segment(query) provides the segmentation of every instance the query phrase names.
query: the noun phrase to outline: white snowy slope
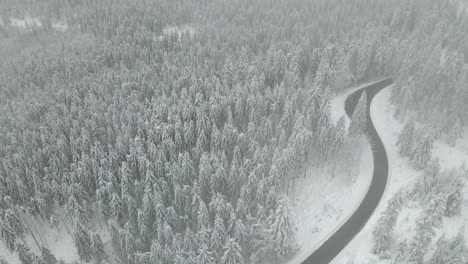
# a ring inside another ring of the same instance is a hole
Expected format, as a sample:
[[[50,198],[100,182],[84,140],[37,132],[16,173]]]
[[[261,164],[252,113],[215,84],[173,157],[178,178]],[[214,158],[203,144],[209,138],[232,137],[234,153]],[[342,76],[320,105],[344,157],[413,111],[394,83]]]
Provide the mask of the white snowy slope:
[[[337,264],[346,264],[353,260],[356,263],[390,263],[389,260],[381,260],[377,256],[370,253],[373,243],[372,232],[381,213],[385,210],[388,201],[396,192],[402,188],[410,188],[416,181],[422,172],[414,170],[406,158],[402,158],[398,155],[396,144],[399,133],[403,126],[400,122],[393,117],[393,108],[389,102],[389,96],[391,91],[391,87],[385,89],[376,96],[371,105],[371,115],[377,130],[386,148],[389,160],[389,170],[390,176],[386,191],[376,211],[367,224],[363,229],[353,240],[335,259],[332,263]],[[460,167],[464,162],[468,161],[468,136],[465,132],[465,138],[457,141],[456,147],[451,147],[439,140],[434,142],[433,157],[439,159],[442,170],[447,169]],[[406,238],[411,239],[414,234],[414,224],[422,209],[416,206],[411,208],[404,208],[400,214],[399,219],[394,231],[397,238],[401,239]],[[462,216],[449,218],[444,217],[444,225],[442,229],[437,232],[437,236],[444,232],[449,236],[453,236],[458,230],[461,225],[468,222],[468,197],[465,197],[464,205],[462,209]],[[468,230],[465,230],[465,236],[468,236]]]

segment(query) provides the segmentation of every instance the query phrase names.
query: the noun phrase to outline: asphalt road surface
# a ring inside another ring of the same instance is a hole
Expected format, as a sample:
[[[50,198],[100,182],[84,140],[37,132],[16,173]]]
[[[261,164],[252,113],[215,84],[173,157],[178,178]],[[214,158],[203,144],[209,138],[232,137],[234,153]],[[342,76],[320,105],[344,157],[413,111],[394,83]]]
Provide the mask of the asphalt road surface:
[[[330,263],[355,236],[360,232],[374,212],[380,201],[384,192],[387,183],[388,175],[388,160],[385,148],[375,128],[370,116],[370,104],[375,95],[380,91],[393,83],[390,78],[371,84],[356,91],[347,97],[345,104],[346,115],[351,116],[364,89],[367,94],[367,127],[366,132],[368,140],[371,144],[372,148],[374,163],[374,168],[372,180],[368,192],[360,205],[357,209],[347,221],[326,241],[303,262],[303,264],[325,264]]]

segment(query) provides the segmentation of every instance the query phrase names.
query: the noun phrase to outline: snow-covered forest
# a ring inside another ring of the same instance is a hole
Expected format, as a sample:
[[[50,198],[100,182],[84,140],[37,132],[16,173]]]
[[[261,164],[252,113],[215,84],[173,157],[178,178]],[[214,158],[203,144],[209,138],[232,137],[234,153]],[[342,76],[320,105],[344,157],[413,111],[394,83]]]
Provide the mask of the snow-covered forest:
[[[468,121],[468,14],[458,1],[419,0],[99,0],[64,1],[60,0],[0,0],[0,264],[63,264],[86,263],[123,264],[204,264],[285,263],[294,257],[301,248],[314,246],[298,242],[298,235],[308,223],[299,222],[295,212],[309,210],[306,203],[295,204],[295,193],[306,182],[311,185],[328,180],[363,176],[351,174],[359,166],[365,135],[368,103],[366,92],[362,94],[352,117],[335,116],[334,99],[360,84],[388,77],[395,81],[388,98],[393,108],[395,121],[404,124],[395,146],[400,154],[421,176],[382,204],[385,208],[374,225],[371,252],[383,263],[466,263],[465,229],[461,228],[456,236],[440,235],[445,217],[467,222],[466,195],[467,168],[462,166],[449,170],[433,154],[436,142],[456,148],[465,140]],[[416,229],[408,241],[397,238],[399,213],[408,207],[417,215]]]

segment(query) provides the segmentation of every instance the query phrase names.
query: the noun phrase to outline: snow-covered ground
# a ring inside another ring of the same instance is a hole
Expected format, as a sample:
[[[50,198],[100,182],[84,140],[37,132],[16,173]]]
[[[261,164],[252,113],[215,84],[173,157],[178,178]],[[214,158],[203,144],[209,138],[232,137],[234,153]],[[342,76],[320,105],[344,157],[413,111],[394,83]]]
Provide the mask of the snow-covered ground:
[[[339,264],[346,264],[352,261],[357,264],[365,263],[389,263],[389,260],[380,260],[377,256],[370,253],[371,248],[373,244],[372,232],[381,213],[386,208],[388,200],[401,188],[410,189],[422,172],[414,170],[410,164],[407,158],[402,158],[398,155],[396,144],[400,130],[402,129],[403,125],[393,117],[394,111],[388,100],[391,90],[391,86],[376,95],[371,105],[371,115],[377,130],[386,148],[389,159],[389,169],[390,176],[389,183],[381,202],[373,215],[365,227],[335,259],[332,263]],[[441,141],[434,142],[433,158],[439,158],[441,169],[458,168],[468,161],[468,134],[465,133],[465,138],[457,141],[457,145],[454,148]],[[399,237],[412,238],[415,226],[414,224],[416,219],[419,215],[421,209],[416,205],[414,206],[410,205],[403,208],[400,214],[395,230],[395,237]],[[468,202],[466,194],[462,211],[462,216],[458,217],[448,218],[444,217],[444,223],[443,230],[439,230],[438,235],[443,231],[449,237],[454,235],[463,223],[468,223]],[[465,232],[465,238],[468,234],[468,228]],[[468,193],[466,188],[464,194]],[[436,237],[433,241],[437,241]]]
[[[33,225],[33,221],[29,220],[28,223],[34,229],[40,230],[41,235],[36,233],[35,237],[41,246],[45,241],[47,247],[48,247],[58,260],[62,260],[68,263],[79,262],[80,261],[73,239],[72,234],[68,233],[64,225],[60,225],[58,231],[56,228],[52,228],[45,222],[41,220]],[[17,253],[10,253],[5,246],[4,242],[0,239],[0,257],[2,257],[10,264],[19,264],[21,263],[18,257]],[[95,224],[94,227],[89,229],[88,231],[91,235],[95,233],[99,233],[104,243],[110,240],[110,233],[104,228],[100,228],[98,224]],[[42,254],[34,239],[31,235],[26,235],[24,241],[28,246],[32,252],[39,256]],[[69,230],[72,232],[73,229]]]
[[[300,263],[306,258],[344,223],[362,201],[369,187],[371,181],[373,168],[373,159],[371,149],[363,139],[361,143],[363,149],[359,163],[353,169],[350,175],[343,173],[338,173],[332,178],[331,166],[316,168],[313,166],[308,167],[306,177],[298,180],[293,191],[292,200],[294,210],[296,217],[296,223],[298,227],[297,241],[299,246],[299,250],[296,254],[288,263]]]
[[[296,217],[299,231],[297,237],[299,248],[298,252],[287,262],[289,264],[300,263],[304,260],[316,249],[332,235],[335,231],[341,227],[357,208],[362,201],[369,188],[373,172],[373,156],[369,145],[363,138],[361,142],[357,142],[358,147],[356,151],[362,150],[361,157],[353,169],[350,174],[342,171],[332,178],[331,167],[326,167],[316,168],[312,166],[307,167],[307,176],[295,183],[295,188],[291,199]],[[348,90],[344,93],[337,96],[331,101],[331,119],[335,124],[344,115],[348,127],[350,121],[345,112],[345,101],[348,95],[357,90],[374,82],[372,81]]]
[[[163,35],[159,36],[158,39],[161,40],[162,40],[165,35],[169,35],[172,34],[177,33],[180,39],[181,35],[188,32],[192,38],[194,36],[196,32],[196,28],[192,25],[188,24],[183,24],[185,25],[173,26],[167,26],[163,28]]]
[[[21,28],[26,29],[24,28],[35,27],[42,27],[42,23],[39,18],[26,17],[22,19],[16,18],[10,18],[10,25],[14,27]]]
[[[43,22],[41,18],[27,16],[23,18],[18,18],[10,17],[8,23],[8,18],[6,22],[3,22],[2,18],[1,20],[0,18],[0,25],[3,25],[5,23],[10,26],[16,28],[23,30],[29,30],[33,28],[42,28],[43,26]],[[68,25],[65,21],[61,20],[55,20],[51,22],[52,28],[58,31],[65,31],[68,29]]]

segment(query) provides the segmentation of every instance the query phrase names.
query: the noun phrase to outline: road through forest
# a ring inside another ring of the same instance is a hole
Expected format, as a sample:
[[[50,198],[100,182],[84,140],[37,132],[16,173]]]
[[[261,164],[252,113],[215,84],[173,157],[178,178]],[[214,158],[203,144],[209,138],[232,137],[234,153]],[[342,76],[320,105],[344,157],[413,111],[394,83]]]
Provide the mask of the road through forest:
[[[388,160],[385,148],[375,128],[370,115],[370,105],[375,95],[383,89],[393,84],[391,77],[364,87],[354,92],[347,97],[345,103],[345,110],[347,115],[351,117],[353,112],[362,93],[366,90],[367,96],[367,124],[366,133],[368,141],[371,145],[372,149],[374,164],[374,171],[369,189],[362,202],[357,209],[345,223],[301,264],[326,264],[331,262],[344,248],[362,229],[374,212],[380,201],[386,188],[388,177]]]

